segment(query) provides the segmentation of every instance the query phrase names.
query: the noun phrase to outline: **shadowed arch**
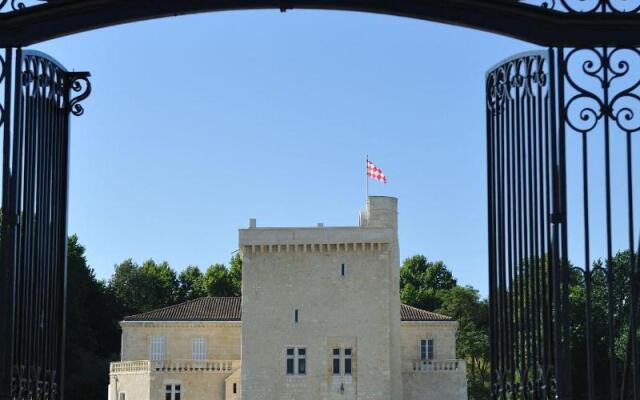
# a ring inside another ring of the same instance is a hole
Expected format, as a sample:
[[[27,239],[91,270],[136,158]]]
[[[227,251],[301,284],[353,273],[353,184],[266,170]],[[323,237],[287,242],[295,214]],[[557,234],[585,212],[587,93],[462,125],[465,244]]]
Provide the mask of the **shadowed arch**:
[[[24,46],[71,34],[119,24],[164,17],[216,11],[259,9],[319,9],[368,12],[415,18],[467,27],[507,36],[546,46],[621,45],[636,46],[640,41],[640,14],[634,12],[626,13],[595,13],[563,12],[538,5],[527,4],[514,0],[252,0],[51,0],[47,2],[0,0],[0,12],[4,4],[4,13],[0,13],[0,47],[11,47]]]

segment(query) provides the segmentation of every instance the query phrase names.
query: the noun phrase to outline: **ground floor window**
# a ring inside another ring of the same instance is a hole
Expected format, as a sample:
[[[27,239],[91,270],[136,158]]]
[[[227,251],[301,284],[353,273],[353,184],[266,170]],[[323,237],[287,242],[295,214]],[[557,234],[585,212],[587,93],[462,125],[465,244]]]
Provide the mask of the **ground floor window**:
[[[286,375],[306,375],[306,347],[286,347]]]
[[[348,376],[352,375],[352,360],[353,356],[351,348],[334,348],[332,351],[332,367],[333,375],[336,376],[342,375],[341,372],[341,365],[342,367],[343,375]]]
[[[344,372],[347,376],[352,374],[352,349],[350,348],[345,348],[344,351]]]
[[[125,393],[121,392],[120,394],[119,392],[119,400],[126,400],[126,398]]]
[[[181,398],[181,385],[179,384],[168,384],[166,385],[165,386],[165,400],[180,400]]]

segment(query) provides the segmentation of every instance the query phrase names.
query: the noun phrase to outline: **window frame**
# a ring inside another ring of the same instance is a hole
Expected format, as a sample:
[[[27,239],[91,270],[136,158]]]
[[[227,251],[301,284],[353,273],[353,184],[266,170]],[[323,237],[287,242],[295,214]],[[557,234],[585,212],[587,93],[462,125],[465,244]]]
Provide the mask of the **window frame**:
[[[430,361],[434,360],[435,354],[435,350],[434,339],[431,338],[427,339],[421,339],[420,344],[419,353],[420,361]]]
[[[307,348],[306,346],[285,346],[285,377],[303,377],[307,376],[308,365]]]
[[[164,384],[165,388],[164,393],[165,394],[164,399],[167,400],[181,400],[182,398],[182,384],[180,383],[166,383]]]
[[[192,360],[197,361],[202,361],[208,359],[208,338],[204,337],[196,337],[192,339]]]
[[[295,376],[295,347],[286,347],[285,352],[285,374],[288,376]],[[291,353],[289,352],[291,349]]]
[[[350,346],[349,348],[344,348],[343,351],[344,354],[343,359],[344,367],[344,371],[343,375],[346,376],[352,376],[353,370],[353,350]],[[347,369],[347,361],[349,361],[348,365],[350,366]],[[348,350],[349,354],[346,354]]]
[[[306,352],[306,347],[299,347],[296,352],[297,358],[297,368],[296,368],[298,377],[299,376],[306,376],[307,374],[307,366],[306,359],[307,361]],[[299,350],[303,350],[303,354],[301,355]],[[302,368],[300,367],[301,363],[302,360],[302,364]]]
[[[149,360],[157,362],[166,360],[166,336],[151,336],[149,339]]]
[[[335,376],[340,376],[341,374],[341,370],[340,366],[341,362],[341,349],[339,348],[333,348],[332,351],[332,375]]]

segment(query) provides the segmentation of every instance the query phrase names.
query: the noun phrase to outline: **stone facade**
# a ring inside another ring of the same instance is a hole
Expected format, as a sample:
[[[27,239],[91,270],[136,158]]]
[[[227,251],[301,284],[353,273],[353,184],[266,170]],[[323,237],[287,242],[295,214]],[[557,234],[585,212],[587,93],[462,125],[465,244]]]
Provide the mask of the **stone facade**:
[[[230,305],[229,299],[211,298],[131,317],[122,322],[122,361],[111,365],[110,400],[222,400],[383,400],[466,400],[466,370],[464,361],[455,360],[455,334],[458,323],[446,317],[401,305],[399,297],[399,251],[397,231],[397,199],[385,197],[370,197],[356,227],[258,228],[252,219],[249,229],[240,230],[240,249],[243,259],[243,290],[241,316],[224,312]]]

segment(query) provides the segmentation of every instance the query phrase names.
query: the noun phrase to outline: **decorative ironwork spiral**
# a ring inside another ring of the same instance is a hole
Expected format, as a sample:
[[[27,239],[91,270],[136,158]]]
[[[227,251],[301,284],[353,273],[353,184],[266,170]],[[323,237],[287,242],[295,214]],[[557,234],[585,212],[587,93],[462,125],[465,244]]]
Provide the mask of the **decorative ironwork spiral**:
[[[543,95],[547,93],[548,89],[548,74],[547,70],[546,59],[537,55],[531,55],[531,56],[508,61],[491,72],[487,77],[487,107],[494,113],[498,113],[503,109],[505,102],[524,96],[534,97],[538,95],[538,90],[541,89]]]
[[[35,5],[40,4],[50,0],[0,0],[0,13],[5,13],[19,11]]]
[[[69,109],[72,114],[76,116],[81,116],[84,112],[84,107],[79,103],[88,98],[91,93],[91,84],[88,78],[89,78],[90,74],[86,72],[82,72],[78,73],[69,73],[69,83],[71,92],[80,93],[74,97],[70,96],[69,103]]]
[[[578,48],[567,51],[564,56],[566,91],[567,95],[564,107],[567,123],[575,132],[586,133],[593,131],[605,117],[614,122],[619,129],[625,132],[635,132],[640,130],[640,116],[637,111],[640,107],[640,73],[632,69],[630,65],[640,64],[640,50],[633,48],[618,48],[614,49],[600,48]]]
[[[622,14],[629,13],[636,13],[640,12],[640,0],[518,0],[522,3],[536,6],[560,12],[571,13],[618,13]]]

